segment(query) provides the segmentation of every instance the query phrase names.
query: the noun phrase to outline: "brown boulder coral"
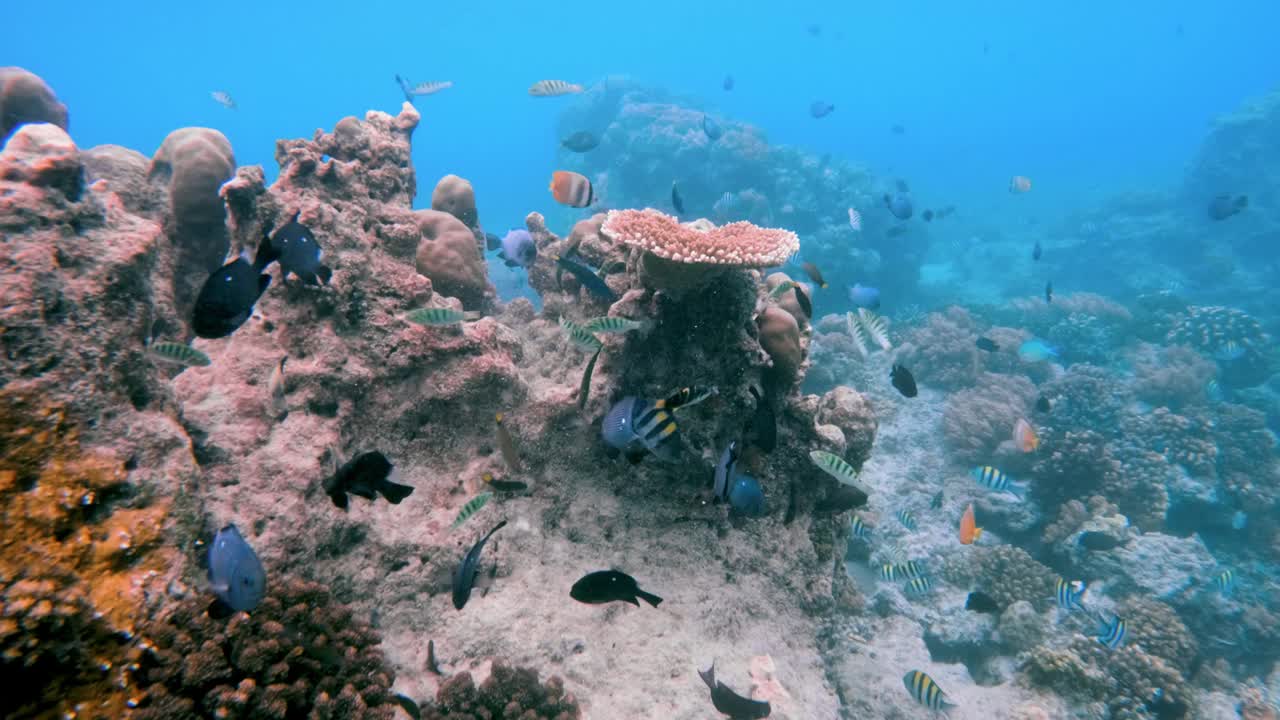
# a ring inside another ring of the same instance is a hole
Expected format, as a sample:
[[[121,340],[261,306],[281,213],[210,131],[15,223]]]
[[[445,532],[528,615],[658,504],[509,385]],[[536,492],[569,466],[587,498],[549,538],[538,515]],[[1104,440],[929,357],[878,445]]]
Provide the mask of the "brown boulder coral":
[[[142,651],[131,673],[137,688],[131,720],[175,720],[236,717],[251,719],[306,717],[321,720],[391,720],[396,702],[390,689],[395,675],[384,663],[377,634],[332,599],[328,591],[318,584],[287,578],[269,583],[269,593],[251,614],[237,613],[227,619],[212,619],[205,610],[209,598],[193,595],[141,629],[138,645]]]
[[[166,195],[168,209],[163,222],[165,233],[176,248],[175,256],[164,255],[161,259],[171,265],[168,272],[173,281],[173,291],[179,311],[186,318],[197,293],[209,274],[223,264],[229,248],[229,237],[225,226],[226,210],[218,189],[235,174],[235,161],[230,143],[219,131],[209,128],[189,127],[173,131],[164,140],[152,160],[147,178]]]
[[[1020,419],[1032,417],[1031,406],[1037,396],[1037,390],[1026,377],[998,375],[987,373],[982,376],[980,385],[948,395],[943,416],[943,429],[948,448],[955,459],[969,465],[991,463],[996,449],[1011,439],[1015,423]]]
[[[949,559],[945,567],[946,576],[955,584],[979,586],[1002,607],[1008,607],[1019,601],[1026,601],[1042,611],[1052,603],[1055,574],[1048,568],[1033,558],[1024,550],[1011,544],[987,548],[974,548],[975,552]]]
[[[66,106],[57,99],[55,94],[40,77],[22,68],[10,66],[0,68],[0,143],[4,142],[12,131],[20,125],[28,123],[51,123],[65,130],[68,126],[68,114]]]
[[[430,279],[434,290],[442,294],[458,298],[466,308],[473,309],[484,305],[492,291],[488,281],[486,264],[477,247],[473,233],[463,222],[450,214],[434,210],[420,210],[413,213],[423,236],[416,249],[416,264],[418,272]]]
[[[470,229],[475,230],[479,225],[475,194],[470,182],[456,175],[449,174],[443,177],[434,188],[431,199],[431,209],[451,215],[460,221]]]
[[[800,330],[795,318],[788,312],[778,307],[767,307],[757,317],[761,345],[773,361],[775,376],[784,386],[794,381],[804,359]]]
[[[490,720],[494,718],[509,718],[521,720],[576,720],[581,717],[581,711],[573,695],[566,692],[560,677],[551,676],[544,685],[538,682],[538,672],[530,668],[510,666],[500,662],[495,662],[487,679],[477,688],[469,672],[462,672],[446,680],[440,687],[434,704],[423,708],[423,717],[429,720]]]

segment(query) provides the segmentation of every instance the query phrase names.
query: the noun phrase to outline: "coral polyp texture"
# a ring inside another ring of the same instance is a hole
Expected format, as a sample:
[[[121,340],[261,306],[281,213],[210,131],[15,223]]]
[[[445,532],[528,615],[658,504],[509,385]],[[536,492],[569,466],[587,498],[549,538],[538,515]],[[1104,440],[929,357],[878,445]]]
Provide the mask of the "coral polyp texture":
[[[1168,341],[1172,344],[1185,344],[1211,354],[1228,351],[1228,345],[1233,343],[1241,347],[1241,352],[1258,348],[1268,341],[1268,337],[1257,320],[1244,311],[1234,308],[1219,306],[1194,306],[1189,308],[1169,332]]]
[[[799,250],[799,240],[795,233],[785,229],[761,228],[743,220],[716,227],[705,220],[682,225],[678,219],[655,210],[610,210],[600,231],[628,245],[639,248],[665,260],[736,267],[763,267],[780,265]]]
[[[464,671],[444,681],[440,686],[434,703],[423,709],[423,717],[432,720],[488,720],[496,718],[513,718],[521,720],[576,720],[582,716],[581,710],[572,694],[567,692],[561,679],[553,675],[545,683],[539,683],[537,670],[494,662],[487,678],[477,688],[470,673]]]
[[[380,638],[366,625],[354,619],[350,610],[334,601],[329,592],[317,584],[285,577],[271,582],[268,594],[252,612],[215,620],[206,611],[208,598],[190,597],[139,628],[138,655],[128,670],[134,695],[129,716],[137,720],[181,718],[282,718],[301,717],[332,720],[391,720],[396,704],[391,688],[394,676],[377,647]]]

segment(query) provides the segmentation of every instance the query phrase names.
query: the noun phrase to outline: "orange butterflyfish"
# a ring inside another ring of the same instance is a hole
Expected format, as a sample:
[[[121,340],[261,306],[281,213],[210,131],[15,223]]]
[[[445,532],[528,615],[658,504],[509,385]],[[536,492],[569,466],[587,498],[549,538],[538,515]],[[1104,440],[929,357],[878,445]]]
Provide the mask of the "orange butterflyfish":
[[[1025,419],[1019,418],[1015,425],[1013,436],[1013,440],[1016,447],[1021,451],[1025,453],[1029,453],[1035,451],[1038,447],[1039,443],[1039,439],[1035,431],[1032,427]]]
[[[1024,193],[1030,191],[1032,183],[1030,179],[1025,176],[1018,175],[1011,178],[1009,187],[1009,191],[1015,193]]]
[[[557,202],[573,207],[586,207],[592,204],[594,197],[593,190],[590,180],[581,174],[569,171],[554,171],[549,188]]]
[[[959,533],[959,539],[962,545],[969,545],[974,543],[982,534],[982,528],[977,527],[975,517],[973,506],[971,502],[966,508],[960,520]]]

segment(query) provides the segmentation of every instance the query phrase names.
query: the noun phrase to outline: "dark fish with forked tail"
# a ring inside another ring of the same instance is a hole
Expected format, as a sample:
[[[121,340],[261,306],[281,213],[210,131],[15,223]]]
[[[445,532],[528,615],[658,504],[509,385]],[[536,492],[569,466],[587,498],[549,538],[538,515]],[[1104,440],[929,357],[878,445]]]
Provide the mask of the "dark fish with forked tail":
[[[644,600],[653,607],[657,607],[664,599],[640,589],[635,579],[625,573],[615,570],[591,572],[574,583],[569,595],[577,601],[588,604],[600,604],[617,601],[622,601],[639,606],[638,598]]]
[[[766,701],[760,701],[741,696],[716,679],[714,665],[714,661],[712,665],[707,671],[699,671],[699,675],[710,689],[713,706],[716,710],[727,715],[733,720],[755,720],[769,717],[771,713],[771,705]]]
[[[359,455],[341,466],[335,474],[324,480],[323,488],[337,507],[345,510],[348,506],[348,494],[356,495],[372,501],[380,494],[392,504],[398,504],[414,491],[414,487],[397,483],[389,479],[393,472],[393,466],[380,451],[371,451]]]
[[[459,610],[463,609],[471,594],[479,568],[481,554],[485,545],[491,536],[506,525],[507,521],[503,520],[472,546],[452,576],[452,599],[454,607]]]

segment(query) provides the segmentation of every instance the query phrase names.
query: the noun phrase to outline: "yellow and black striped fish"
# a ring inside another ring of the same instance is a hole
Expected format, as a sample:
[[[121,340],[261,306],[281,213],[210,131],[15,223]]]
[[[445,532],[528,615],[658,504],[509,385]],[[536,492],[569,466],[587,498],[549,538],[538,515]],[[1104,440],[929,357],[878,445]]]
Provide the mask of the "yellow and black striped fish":
[[[892,563],[885,563],[881,565],[880,574],[881,579],[892,582],[897,575],[897,566]]]
[[[917,528],[917,523],[913,514],[904,508],[897,513],[896,517],[903,526],[905,528],[910,531],[915,531]]]
[[[155,358],[189,367],[205,367],[211,364],[210,358],[205,354],[187,345],[174,342],[163,341],[151,343],[147,348],[148,354]]]
[[[871,527],[864,522],[861,517],[855,514],[851,524],[851,531],[853,536],[863,539],[869,539],[871,532]]]
[[[955,706],[932,678],[920,670],[912,670],[904,675],[903,682],[910,695],[919,703],[933,710],[938,711],[948,707]]]
[[[908,593],[918,595],[928,594],[932,587],[931,579],[926,576],[921,576],[913,579],[908,582],[905,589]]]
[[[1080,581],[1070,582],[1059,576],[1056,582],[1055,588],[1056,600],[1059,607],[1068,611],[1084,609],[1081,601],[1086,589],[1086,584]]]
[[[582,85],[571,83],[561,80],[542,80],[534,83],[528,90],[529,95],[535,97],[550,97],[584,92],[584,88]]]
[[[898,572],[903,577],[914,579],[925,577],[927,574],[923,566],[920,562],[914,560],[910,560],[898,565]]]
[[[641,438],[645,445],[657,453],[659,447],[671,441],[675,436],[677,426],[671,414],[667,409],[665,400],[658,400],[650,407],[645,409],[637,415],[634,428],[637,436]]]

